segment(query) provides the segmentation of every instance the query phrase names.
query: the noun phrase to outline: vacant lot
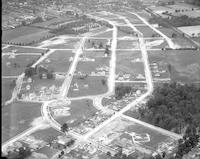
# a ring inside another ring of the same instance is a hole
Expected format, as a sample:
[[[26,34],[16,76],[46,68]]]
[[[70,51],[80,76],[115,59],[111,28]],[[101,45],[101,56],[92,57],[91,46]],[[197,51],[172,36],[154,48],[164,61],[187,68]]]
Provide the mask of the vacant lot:
[[[118,19],[113,19],[111,20],[117,24],[118,25],[122,25],[127,23],[122,19],[116,18]]]
[[[78,38],[71,38],[68,36],[63,35],[61,36],[55,37],[51,39],[47,40],[44,41],[40,43],[40,46],[49,48],[54,49],[72,49],[77,48],[78,44],[79,46],[80,39]]]
[[[136,26],[137,29],[142,33],[144,37],[156,37],[154,36],[158,37],[161,36],[159,34],[149,27],[147,26]]]
[[[27,65],[34,62],[35,61],[39,58],[41,57],[38,55],[17,55],[13,57],[12,55],[6,55],[2,57],[2,75],[5,76],[15,76],[19,75],[24,72]]]
[[[46,51],[46,49],[33,48],[29,48],[17,46],[9,46],[9,47],[4,49],[3,52],[4,53],[9,53],[13,51],[13,50],[17,51],[14,53],[28,53],[26,54],[32,53],[36,53],[40,54],[41,53],[45,53]]]
[[[151,64],[151,61],[157,63],[162,67],[166,69],[169,69],[170,66],[170,70],[168,70],[170,73],[171,80],[179,82],[190,83],[195,83],[200,81],[200,62],[199,64],[200,59],[200,55],[198,51],[184,50],[168,50],[170,51],[166,51],[149,53],[149,59]]]
[[[140,52],[136,51],[118,51],[117,54],[117,59],[116,70],[116,74],[122,75],[126,74],[130,74],[132,76],[128,79],[132,80],[135,80],[138,75],[140,74],[144,76],[144,65],[142,61],[141,54]]]
[[[118,40],[117,47],[117,49],[139,49],[139,44],[137,40]]]
[[[147,39],[149,40],[145,40],[146,48],[149,49],[160,49],[168,47],[167,48],[169,47],[167,42],[163,39]]]
[[[12,96],[12,92],[15,86],[15,84],[14,84],[16,79],[14,78],[6,79],[2,78],[2,84],[1,82],[2,89],[1,93],[2,92],[1,98],[2,102],[2,106],[3,106],[5,102],[9,100]]]
[[[2,142],[4,142],[8,140],[18,134],[22,132],[31,127],[31,122],[32,124],[33,120],[41,116],[40,112],[40,108],[41,104],[35,103],[28,103],[16,102],[2,108]]]
[[[50,36],[53,34],[50,34],[48,30],[42,29],[32,27],[24,26],[26,27],[21,27],[6,31],[3,31],[2,36],[2,40],[3,42],[7,42],[15,44],[25,44],[25,45],[30,43],[34,41],[38,41],[42,39],[44,37]]]
[[[61,50],[53,52],[50,56],[49,56],[41,63],[39,64],[49,68],[51,68],[56,72],[68,72],[69,68],[71,63],[70,58],[73,58],[74,57],[74,53],[71,52],[73,51],[59,51]]]
[[[97,37],[104,38],[112,38],[113,33],[112,29],[111,31],[107,31],[103,33],[98,34],[91,37],[94,37],[99,38]]]
[[[179,27],[178,29],[185,33],[186,34],[192,37],[192,36],[196,36],[200,35],[200,25],[196,25],[198,26],[193,26]]]
[[[93,104],[91,100],[83,99],[85,100],[80,100],[72,101],[70,105],[65,106],[64,104],[63,107],[59,107],[59,109],[65,108],[68,107],[69,109],[68,113],[65,114],[67,115],[59,116],[55,116],[53,112],[57,109],[55,108],[50,108],[52,114],[54,119],[60,123],[61,125],[65,123],[66,123],[71,127],[75,127],[81,124],[82,123],[95,115],[97,111],[97,108],[96,110],[94,106],[93,108]]]
[[[102,76],[94,76],[90,77],[90,76],[83,79],[80,79],[80,76],[74,76],[72,82],[72,83],[70,87],[69,92],[67,96],[70,97],[78,97],[85,96],[102,94],[107,92],[107,85],[102,82],[102,80],[106,81],[106,78]],[[77,83],[78,88],[75,86]]]

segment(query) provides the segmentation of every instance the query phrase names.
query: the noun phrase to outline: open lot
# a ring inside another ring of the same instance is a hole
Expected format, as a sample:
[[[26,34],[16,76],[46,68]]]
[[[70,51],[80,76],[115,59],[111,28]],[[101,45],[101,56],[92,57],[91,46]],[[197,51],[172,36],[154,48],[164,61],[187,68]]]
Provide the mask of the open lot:
[[[50,112],[54,119],[62,125],[62,124],[66,123],[70,126],[68,127],[75,127],[94,116],[96,114],[97,110],[93,105],[92,101],[91,100],[83,99],[85,100],[81,100],[71,101],[72,102],[68,105],[64,105],[55,107],[50,107]]]
[[[113,31],[111,30],[109,31],[105,31],[107,32],[102,33],[92,36],[93,37],[94,37],[99,38],[97,37],[104,38],[110,38],[111,40],[113,33]]]
[[[117,57],[116,70],[116,74],[118,75],[117,79],[120,80],[122,77],[122,80],[143,80],[145,79],[144,66],[141,55],[142,54],[138,51],[117,51]],[[125,78],[124,75],[128,75],[130,77]]]
[[[61,36],[55,37],[44,41],[40,43],[41,48],[42,47],[46,47],[52,49],[72,49],[76,48],[80,41],[80,39],[78,38],[71,38],[68,36],[63,35]]]
[[[85,96],[102,94],[107,92],[107,84],[102,82],[103,80],[106,81],[106,78],[102,76],[89,76],[83,79],[80,79],[80,76],[74,76],[72,82],[72,83],[70,87],[69,92],[67,96],[70,97],[78,97]]]
[[[139,49],[140,45],[139,47],[139,42],[136,40],[118,40],[117,45],[117,49]]]
[[[19,75],[24,72],[27,65],[34,62],[35,61],[39,58],[41,57],[38,55],[30,55],[26,54],[28,55],[15,55],[17,56],[10,55],[6,55],[2,57],[2,75],[5,76],[15,76]]]
[[[2,142],[4,142],[15,136],[20,133],[31,127],[31,122],[32,124],[33,120],[41,116],[40,112],[40,108],[41,104],[35,103],[29,103],[19,102],[15,102],[2,108]]]
[[[118,28],[118,32],[117,37],[119,38],[128,37],[132,37],[137,38],[137,36],[133,34],[134,32],[132,28],[127,26],[121,26]]]
[[[1,93],[2,93],[1,98],[2,102],[1,100],[2,104],[2,106],[3,106],[5,102],[9,100],[12,96],[12,92],[15,86],[14,84],[15,82],[13,81],[17,80],[13,78],[7,79],[2,78],[1,85],[2,86]]]
[[[111,19],[112,21],[116,23],[116,25],[122,25],[127,23],[122,19],[117,18],[115,19]]]
[[[149,128],[141,124],[122,118],[118,118],[114,120],[110,123],[110,124],[99,130],[99,131],[90,137],[100,143],[104,144],[116,150],[119,145],[123,147],[123,149],[126,149],[129,153],[134,152],[135,148],[136,150],[138,146],[141,146],[151,151],[156,151],[160,145],[164,144],[173,140],[170,137],[163,134],[162,133]]]
[[[10,46],[7,48],[3,49],[3,51],[1,52],[6,53],[10,53],[14,51],[16,53],[28,53],[26,54],[32,53],[36,53],[41,54],[42,53],[46,53],[46,49],[33,48],[29,48],[17,46]]]
[[[46,67],[51,68],[56,72],[66,72],[64,73],[68,72],[68,70],[72,61],[70,61],[70,57],[72,59],[74,57],[74,53],[71,52],[73,51],[66,50],[62,51],[58,50],[54,52],[49,56],[41,63],[38,65],[42,65]]]
[[[200,25],[196,25],[198,26],[193,26],[179,27],[177,28],[186,34],[192,37],[193,36],[199,36],[200,34]]]
[[[7,42],[15,44],[20,44],[18,43],[25,44],[25,45],[30,43],[34,41],[38,41],[45,37],[53,35],[54,34],[50,34],[48,30],[36,28],[35,27],[23,26],[25,27],[21,27],[6,31],[3,31],[2,34],[2,40],[3,42]]]
[[[146,48],[149,49],[160,49],[168,47],[167,48],[169,47],[167,41],[166,43],[165,39],[161,39],[151,38],[153,39],[150,39],[146,40],[148,39],[145,40]]]
[[[136,26],[137,29],[142,33],[144,37],[154,37],[152,36],[156,37],[160,37],[160,35],[152,29],[150,27],[146,26]]]
[[[170,70],[168,70],[170,73],[171,80],[174,81],[182,82],[187,83],[195,83],[200,81],[200,62],[199,64],[200,59],[200,55],[198,51],[186,50],[167,50],[169,51],[156,52],[158,51],[149,53],[149,60],[158,64],[158,66],[161,66],[165,70],[170,67]]]

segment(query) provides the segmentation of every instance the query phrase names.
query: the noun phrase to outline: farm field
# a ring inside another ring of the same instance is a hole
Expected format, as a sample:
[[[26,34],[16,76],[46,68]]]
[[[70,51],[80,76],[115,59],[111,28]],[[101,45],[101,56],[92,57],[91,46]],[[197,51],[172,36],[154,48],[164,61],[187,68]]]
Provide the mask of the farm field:
[[[22,44],[28,44],[34,41],[39,41],[41,38],[53,35],[54,34],[50,34],[48,30],[36,28],[34,27],[23,26],[25,27],[21,27],[6,31],[3,32],[2,37],[2,41],[5,42],[13,43],[17,44],[21,43]]]
[[[118,40],[117,45],[117,49],[139,49],[139,44],[137,40]]]
[[[62,125],[62,124],[66,123],[70,126],[68,127],[76,127],[85,121],[89,119],[95,115],[97,111],[97,110],[93,105],[92,101],[91,100],[83,99],[85,100],[81,100],[71,101],[72,102],[68,105],[63,105],[59,107],[50,107],[50,112],[53,117],[58,123]],[[58,112],[63,112],[61,113],[56,113]]]
[[[26,54],[28,55],[18,55],[14,56],[10,55],[6,55],[2,57],[2,75],[5,76],[15,76],[19,75],[24,72],[27,65],[34,62],[35,61],[41,57],[38,55],[30,55]]]
[[[62,36],[55,37],[44,41],[39,44],[40,47],[46,47],[52,49],[75,49],[79,43],[80,41],[80,39],[78,38],[69,38],[69,36],[62,35]]]
[[[20,102],[16,102],[2,108],[2,142],[4,142],[15,136],[20,133],[31,127],[33,121],[42,115],[40,113],[40,108],[41,104],[35,103],[28,103]]]
[[[135,148],[137,149],[137,146],[141,146],[151,151],[156,151],[160,145],[173,141],[173,139],[159,132],[145,126],[141,124],[129,120],[122,117],[114,120],[108,125],[103,128],[105,129],[100,129],[98,132],[91,136],[91,139],[93,139],[97,141],[114,149],[118,147],[118,145],[122,145],[124,150],[125,149],[129,152],[134,152]]]
[[[67,96],[70,97],[79,97],[92,95],[92,96],[100,94],[106,93],[108,88],[107,87],[106,82],[104,85],[102,81],[104,80],[105,82],[106,78],[102,76],[89,76],[83,79],[80,79],[80,76],[74,76]]]
[[[15,86],[13,82],[17,79],[13,78],[6,79],[2,78],[2,82],[1,84],[2,88],[1,91],[2,93],[1,98],[1,102],[2,104],[0,105],[4,106],[4,103],[10,99],[11,99],[12,95],[12,92]]]
[[[54,70],[56,72],[66,72],[64,73],[68,72],[69,68],[71,63],[70,58],[73,58],[74,57],[74,53],[71,52],[73,51],[67,50],[59,50],[55,51],[42,62],[39,65],[39,66],[42,65],[48,68],[50,68]]]
[[[26,54],[32,53],[36,53],[41,54],[42,53],[46,53],[46,49],[34,48],[29,48],[17,46],[10,46],[7,48],[3,49],[3,51],[1,52],[5,53],[9,53],[15,51],[15,53],[28,53]]]
[[[157,53],[153,52],[149,53],[149,58],[151,62],[152,57],[156,62],[158,60],[159,65],[165,65],[165,67],[170,65],[171,71],[167,70],[172,73],[170,73],[170,77],[172,81],[182,82],[189,83],[195,83],[200,81],[200,62],[199,64],[200,59],[200,55],[198,51],[188,50],[167,50],[169,51],[164,51],[161,53]]]
[[[142,33],[144,37],[154,37],[152,36],[156,37],[154,36],[159,37],[160,37],[160,35],[152,29],[150,27],[146,26],[136,26],[137,29]]]
[[[142,54],[138,51],[117,51],[117,55],[116,70],[116,75],[118,75],[118,79],[120,80],[121,76],[127,74],[131,76],[127,79],[126,80],[141,80],[145,79],[144,66],[141,55]],[[137,76],[142,76],[141,78]],[[126,79],[122,79],[124,80]]]

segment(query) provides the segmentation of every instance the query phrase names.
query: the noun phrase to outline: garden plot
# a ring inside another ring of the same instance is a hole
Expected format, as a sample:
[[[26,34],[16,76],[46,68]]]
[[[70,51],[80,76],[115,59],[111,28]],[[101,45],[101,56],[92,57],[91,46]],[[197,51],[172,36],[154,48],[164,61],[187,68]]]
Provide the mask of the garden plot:
[[[24,79],[20,93],[20,100],[31,101],[44,101],[54,99],[56,99],[60,93],[62,84],[65,78],[65,75],[56,75],[55,79],[41,79],[37,76],[32,77],[31,81],[30,78],[24,78]]]
[[[117,45],[117,49],[139,49],[140,48],[139,43],[137,40],[118,40]]]
[[[144,66],[143,61],[141,55],[142,54],[138,51],[118,51],[117,54],[116,71],[116,80],[121,81],[141,81],[145,80]]]
[[[150,27],[146,26],[136,26],[136,29],[140,31],[143,35],[145,37],[160,37],[160,35],[152,29]]]
[[[166,55],[164,51],[149,51],[148,58],[149,56],[149,61],[152,74],[154,80],[159,79],[169,79],[170,81],[170,75],[168,69],[168,63],[165,61]]]
[[[60,72],[67,73],[69,69],[71,63],[72,63],[74,55],[75,55],[72,51],[68,50],[58,51],[58,50],[54,52],[49,56],[41,63],[37,66],[41,66],[41,65],[45,67],[53,69],[56,72]]]
[[[85,53],[87,54],[83,54],[83,55],[80,59],[76,69],[76,73],[75,74],[81,75],[98,76],[108,76],[109,74],[109,63],[110,59],[109,57],[101,56],[100,52],[99,55],[99,56],[94,53]]]
[[[2,41],[5,42],[7,42],[15,44],[26,44],[24,45],[31,43],[35,41],[38,41],[45,37],[51,36],[54,34],[49,33],[49,31],[48,30],[31,27],[25,26],[23,27],[21,27],[6,31],[3,31],[2,37]]]
[[[90,137],[92,139],[102,144],[110,147],[114,149],[116,149],[120,146],[124,148],[122,149],[127,152],[129,154],[133,153],[136,149],[141,149],[138,147],[142,147],[148,150],[150,153],[155,151],[161,147],[164,148],[169,149],[169,143],[175,142],[174,141],[174,140],[168,136],[160,132],[133,121],[123,118],[118,118],[114,120],[109,124],[102,129],[101,129],[96,133]]]
[[[88,50],[91,49],[105,49],[106,45],[110,45],[110,40],[108,39],[95,39],[91,38],[90,40],[90,38],[86,40],[84,48]]]
[[[3,49],[3,51],[1,52],[6,53],[18,53],[16,54],[20,53],[18,54],[23,53],[30,54],[34,53],[38,54],[37,53],[39,54],[46,53],[47,50],[46,49],[32,48],[23,47],[17,46],[10,46],[7,48]]]
[[[39,117],[41,116],[40,111],[41,104],[35,103],[30,103],[16,102],[2,108],[2,142],[4,142],[10,139],[16,135],[20,133],[21,133],[35,124],[39,124],[37,122],[38,120],[41,121],[43,120]]]
[[[2,84],[1,82],[2,89],[2,93],[1,97],[2,103],[1,101],[2,105],[3,107],[4,105],[4,103],[9,100],[11,99],[13,90],[15,86],[15,82],[16,80],[15,78],[11,78],[7,79],[2,78]]]
[[[55,37],[51,39],[43,41],[44,42],[41,42],[39,46],[42,47],[46,47],[52,49],[74,49],[78,47],[79,45],[80,39],[78,38],[72,38],[68,36],[64,35],[56,37]]]
[[[21,74],[25,71],[25,67],[26,69],[27,65],[32,64],[37,61],[40,57],[40,55],[17,55],[14,54],[10,55],[6,55],[2,57],[2,75],[5,76],[17,76]]]
[[[94,116],[96,115],[97,110],[93,105],[92,101],[91,100],[83,99],[85,100],[81,100],[71,101],[67,103],[61,104],[52,103],[50,106],[50,112],[53,117],[58,123],[62,125],[65,123],[66,123],[72,128],[79,126],[79,125],[84,123],[84,121],[88,120]]]
[[[70,87],[69,92],[67,96],[70,97],[77,97],[88,96],[92,96],[102,94],[107,92],[108,91],[107,84],[107,79],[103,76],[88,76],[78,75],[73,77],[72,83]]]
[[[166,39],[161,39],[151,38],[153,39],[149,39],[147,40],[146,38],[145,43],[147,49],[156,49],[169,48],[169,47],[166,41],[164,40]]]

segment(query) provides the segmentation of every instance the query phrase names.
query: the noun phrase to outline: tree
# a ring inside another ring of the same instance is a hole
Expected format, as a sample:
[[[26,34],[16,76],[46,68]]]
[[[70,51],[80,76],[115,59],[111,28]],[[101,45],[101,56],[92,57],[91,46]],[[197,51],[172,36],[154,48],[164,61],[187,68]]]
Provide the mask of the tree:
[[[61,127],[61,131],[65,133],[66,132],[68,132],[69,128],[67,123],[64,123]]]
[[[29,147],[20,147],[18,151],[14,150],[14,151],[8,153],[7,157],[9,158],[7,159],[25,159],[31,156],[32,154],[32,153]]]
[[[102,84],[102,85],[106,85],[106,80],[104,79],[101,80]]]
[[[99,47],[100,49],[103,48],[103,44],[104,43],[100,42]]]

